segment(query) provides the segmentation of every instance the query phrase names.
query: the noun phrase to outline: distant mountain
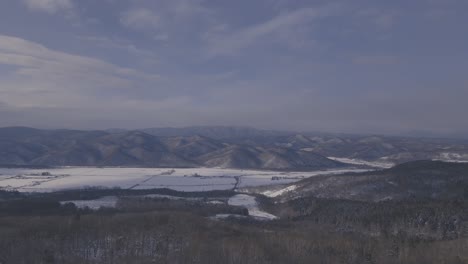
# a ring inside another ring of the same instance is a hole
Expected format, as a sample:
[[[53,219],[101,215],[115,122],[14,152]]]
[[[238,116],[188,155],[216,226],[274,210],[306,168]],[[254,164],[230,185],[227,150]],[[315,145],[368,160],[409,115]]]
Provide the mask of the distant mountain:
[[[114,134],[98,131],[51,130],[32,130],[27,135],[24,128],[9,128],[0,130],[0,164],[61,166],[65,165],[86,166],[172,166],[181,167],[192,166],[196,164],[186,160],[169,151],[165,145],[155,137],[141,132],[129,132]],[[13,132],[20,132],[21,138]]]
[[[262,137],[269,136],[273,136],[288,135],[294,132],[287,132],[268,130],[263,130],[247,127],[225,126],[191,126],[193,127],[173,128],[153,128],[139,129],[139,130],[152,135],[157,136],[163,136],[167,137],[178,136],[192,136],[196,135],[203,136],[215,139],[242,138]]]
[[[169,149],[173,152],[187,159],[194,160],[201,156],[224,148],[228,145],[220,141],[203,136],[195,135],[197,136],[185,136],[167,137],[161,138],[161,139],[167,147]]]
[[[326,158],[315,153],[298,150],[279,148],[266,149],[243,145],[237,145],[228,143],[202,136],[157,137],[141,131],[133,131],[114,133],[99,131],[51,130],[41,130],[25,128],[0,128],[0,165],[13,165],[72,166],[131,166],[154,167],[196,167],[200,166],[234,168],[269,169],[322,169],[343,166],[343,164]]]
[[[18,140],[34,136],[36,136],[40,135],[44,133],[44,131],[37,129],[26,127],[6,127],[4,128],[0,128],[0,140]]]
[[[228,167],[243,168],[281,169],[311,169],[332,168],[344,166],[344,164],[334,161],[315,153],[285,148],[268,148],[234,145],[209,153],[198,158],[199,161],[209,166],[230,168]]]
[[[460,162],[468,162],[468,142],[454,139],[416,138],[394,137],[374,135],[368,136],[340,134],[312,133],[296,133],[263,130],[241,127],[201,127],[144,129],[136,131],[129,131],[117,129],[106,131],[45,130],[23,127],[0,128],[0,164],[27,165],[81,165],[110,166],[152,166],[157,167],[168,166],[177,167],[198,166],[275,169],[304,169],[337,167],[338,161],[361,166],[372,166],[372,164],[385,164],[389,166],[415,160],[438,160]]]
[[[285,187],[290,192],[285,191],[282,195],[283,199],[292,199],[300,197],[311,197],[333,199],[340,199],[377,202],[377,201],[392,200],[417,199],[468,199],[468,164],[464,163],[451,163],[436,161],[416,161],[405,163],[386,170],[338,175],[312,177]]]
[[[33,161],[37,164],[56,165],[84,165],[88,166],[92,165],[103,166],[137,166],[160,167],[170,166],[179,167],[195,166],[195,164],[173,153],[157,138],[141,132],[127,132],[117,134],[105,135],[85,141],[78,141],[76,145],[58,151],[54,150],[47,155]]]
[[[263,139],[257,141],[257,145],[268,146],[278,146],[295,149],[311,151],[327,157],[335,157],[380,162],[385,162],[398,164],[410,161],[423,160],[468,161],[468,144],[465,140],[426,138],[413,138],[382,136],[336,135],[335,134],[300,134],[285,136],[264,137]],[[252,140],[246,139],[240,140],[231,140],[230,142],[238,144],[253,144]]]

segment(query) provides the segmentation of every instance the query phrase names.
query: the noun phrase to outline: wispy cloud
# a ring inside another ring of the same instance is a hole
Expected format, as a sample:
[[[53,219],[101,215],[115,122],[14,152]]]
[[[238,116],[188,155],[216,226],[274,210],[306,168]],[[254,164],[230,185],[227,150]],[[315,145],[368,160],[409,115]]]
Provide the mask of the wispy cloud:
[[[388,65],[395,64],[399,63],[400,59],[398,57],[390,55],[364,55],[362,56],[358,56],[353,59],[354,64],[369,65]]]
[[[65,10],[69,10],[73,8],[74,6],[71,0],[23,0],[26,6],[30,9],[34,11],[39,11],[53,14],[54,13]]]
[[[397,22],[397,19],[399,15],[397,11],[393,10],[382,9],[376,8],[370,8],[362,10],[361,10],[356,14],[360,17],[366,19],[366,23],[371,22],[377,30],[388,30],[392,28]]]
[[[298,28],[302,25],[306,25],[318,19],[331,15],[332,9],[331,7],[326,7],[324,8],[303,8],[293,11],[280,14],[267,21],[238,30],[233,32],[225,31],[219,34],[211,34],[206,37],[209,44],[209,52],[210,56],[223,55],[229,55],[236,54],[237,52],[254,44],[258,41],[269,37],[294,46],[297,39],[290,35]]]
[[[85,41],[90,42],[99,47],[104,48],[113,48],[130,53],[134,55],[149,58],[156,60],[157,56],[153,51],[137,48],[134,43],[128,40],[122,39],[114,39],[101,36],[83,35],[81,36],[75,36],[75,38],[81,41]]]
[[[152,39],[158,41],[166,41],[170,39],[171,35],[193,27],[200,21],[210,21],[212,13],[211,9],[204,7],[203,1],[195,0],[161,0],[159,1],[153,1],[141,2],[137,5],[133,6],[121,13],[120,18],[121,25],[128,29],[135,30],[144,33],[152,35]]]
[[[161,25],[161,19],[158,15],[151,11],[147,9],[141,8],[132,9],[124,12],[120,20],[121,23],[126,27],[137,30],[153,30],[158,29]]]
[[[466,73],[462,70],[468,68],[467,35],[463,34],[468,4],[466,0],[367,0],[356,1],[336,0],[254,0],[215,1],[207,0],[0,0],[0,124],[33,125],[44,123],[54,127],[127,127],[173,125],[219,124],[257,125],[266,127],[307,129],[311,128],[362,131],[367,127],[380,124],[397,129],[428,127],[439,128],[447,122],[451,127],[468,126],[461,121],[467,110],[466,97]]]
[[[121,67],[98,59],[55,51],[37,43],[14,37],[0,35],[0,65],[7,65],[16,69],[3,78],[3,83],[0,87],[0,91],[18,106],[49,105],[66,105],[84,103],[78,98],[94,97],[101,94],[112,91],[113,95],[117,96],[122,93],[128,95],[136,88],[142,84],[155,82],[160,76],[141,72],[134,69]]]

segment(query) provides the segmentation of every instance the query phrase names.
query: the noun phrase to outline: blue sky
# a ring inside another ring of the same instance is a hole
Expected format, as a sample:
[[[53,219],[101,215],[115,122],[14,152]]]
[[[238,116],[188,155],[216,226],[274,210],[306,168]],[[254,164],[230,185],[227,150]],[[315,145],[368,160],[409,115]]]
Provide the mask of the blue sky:
[[[397,134],[418,131],[445,134],[468,132],[466,117],[468,110],[468,15],[468,0],[330,0],[326,1],[278,0],[26,0],[0,1],[0,126],[20,125],[47,128],[103,129],[112,127],[129,128],[204,125],[238,125],[274,129]]]

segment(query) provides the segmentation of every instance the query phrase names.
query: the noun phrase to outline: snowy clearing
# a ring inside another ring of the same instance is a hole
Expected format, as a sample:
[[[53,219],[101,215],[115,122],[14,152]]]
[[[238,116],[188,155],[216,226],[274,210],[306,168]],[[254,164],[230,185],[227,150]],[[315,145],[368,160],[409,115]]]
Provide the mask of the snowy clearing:
[[[293,191],[298,187],[296,185],[292,185],[285,188],[275,191],[266,191],[262,193],[264,195],[268,197],[277,197],[282,195],[288,192]]]
[[[239,194],[232,197],[228,200],[228,204],[234,206],[240,206],[246,208],[248,211],[250,216],[254,217],[255,219],[262,220],[272,220],[277,219],[277,217],[273,215],[263,211],[259,209],[258,204],[255,197],[243,194]]]
[[[111,208],[115,208],[118,200],[118,197],[114,196],[106,196],[98,199],[90,200],[81,200],[65,201],[59,202],[63,205],[64,204],[71,203],[75,204],[76,207],[83,209],[87,207],[92,210],[96,210],[102,207]]]

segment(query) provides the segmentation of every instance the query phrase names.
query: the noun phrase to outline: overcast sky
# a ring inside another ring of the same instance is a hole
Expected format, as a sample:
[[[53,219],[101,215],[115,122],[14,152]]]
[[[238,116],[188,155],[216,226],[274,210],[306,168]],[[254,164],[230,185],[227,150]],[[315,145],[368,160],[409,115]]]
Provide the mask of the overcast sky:
[[[468,131],[468,1],[462,0],[234,0],[0,0],[0,126],[16,125],[49,128],[101,129],[204,125],[239,125],[270,129],[373,133],[406,133],[412,131],[424,131],[436,133],[459,133]]]

